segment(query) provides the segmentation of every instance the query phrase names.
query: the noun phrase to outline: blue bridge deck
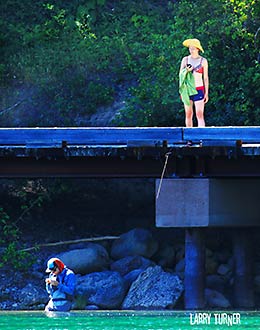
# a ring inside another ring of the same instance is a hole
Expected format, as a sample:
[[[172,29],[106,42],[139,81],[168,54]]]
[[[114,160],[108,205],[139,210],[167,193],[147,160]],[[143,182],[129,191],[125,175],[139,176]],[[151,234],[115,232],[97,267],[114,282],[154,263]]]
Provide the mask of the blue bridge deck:
[[[64,128],[0,128],[0,177],[17,176],[69,176],[160,177],[166,155],[170,156],[166,175],[183,177],[190,176],[194,177],[199,176],[207,177],[228,176],[260,176],[260,127],[217,127],[195,128],[171,127],[134,127],[112,128],[108,127]],[[187,141],[192,141],[192,145],[187,146]]]
[[[57,147],[62,146],[62,142],[66,142],[69,145],[89,146],[94,145],[128,145],[129,142],[145,142],[155,146],[167,140],[168,145],[182,144],[189,140],[196,142],[206,142],[214,145],[214,142],[224,146],[229,142],[241,141],[243,143],[251,143],[255,144],[260,143],[260,127],[256,126],[250,127],[242,126],[244,127],[216,127],[194,128],[172,127],[124,127],[120,128],[108,127],[90,127],[80,128],[72,127],[58,128],[54,127],[50,128],[0,128],[0,147],[9,146],[33,146],[39,148],[42,146],[51,147]]]

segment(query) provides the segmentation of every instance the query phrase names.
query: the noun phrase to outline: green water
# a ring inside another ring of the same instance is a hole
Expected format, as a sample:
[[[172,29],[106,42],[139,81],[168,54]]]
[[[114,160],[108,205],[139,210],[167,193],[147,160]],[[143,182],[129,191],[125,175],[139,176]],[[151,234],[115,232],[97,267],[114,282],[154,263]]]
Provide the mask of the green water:
[[[207,312],[210,317],[210,324],[205,324],[205,320],[196,318],[194,312],[159,312],[104,311],[86,312],[77,312],[54,314],[47,315],[43,312],[0,312],[0,329],[7,330],[109,330],[176,330],[190,330],[207,330],[245,329],[260,329],[260,312],[228,312],[228,315],[239,315],[239,322],[237,317],[234,318],[237,324],[228,324],[215,324],[215,318],[213,314],[218,312]],[[223,316],[223,312],[217,314]],[[199,322],[200,324],[193,324]]]

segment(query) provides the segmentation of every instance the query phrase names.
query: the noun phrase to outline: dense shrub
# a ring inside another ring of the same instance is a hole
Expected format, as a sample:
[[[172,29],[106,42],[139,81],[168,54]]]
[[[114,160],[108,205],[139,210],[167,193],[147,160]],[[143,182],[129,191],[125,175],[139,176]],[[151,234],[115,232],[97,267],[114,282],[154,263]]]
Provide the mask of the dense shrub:
[[[15,119],[23,114],[32,115],[31,125],[75,125],[75,117],[93,113],[101,105],[109,105],[113,101],[119,84],[125,85],[131,96],[128,100],[125,108],[115,121],[114,125],[165,126],[183,126],[183,107],[178,94],[178,72],[181,59],[188,52],[182,45],[183,40],[190,37],[196,37],[200,39],[205,50],[205,56],[209,62],[210,86],[210,100],[206,108],[206,120],[208,125],[259,125],[259,103],[260,78],[259,65],[257,61],[259,41],[256,33],[260,26],[259,6],[255,0],[241,1],[234,0],[176,1],[135,1],[75,0],[67,2],[59,0],[51,1],[7,0],[0,3],[0,12],[5,14],[0,18],[0,41],[3,58],[0,65],[1,82],[0,87],[3,96],[1,100],[0,125],[5,127],[7,119],[15,124]],[[33,91],[30,97],[25,93],[29,88]],[[19,104],[15,109],[12,104]]]

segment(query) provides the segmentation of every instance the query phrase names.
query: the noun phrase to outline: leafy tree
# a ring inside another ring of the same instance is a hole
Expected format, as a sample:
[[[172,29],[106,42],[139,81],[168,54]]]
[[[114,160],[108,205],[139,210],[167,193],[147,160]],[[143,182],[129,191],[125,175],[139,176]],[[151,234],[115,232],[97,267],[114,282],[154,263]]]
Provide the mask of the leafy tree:
[[[240,1],[235,0],[175,1],[133,1],[77,0],[66,2],[60,0],[52,1],[8,0],[0,3],[0,11],[5,14],[0,19],[0,40],[4,56],[0,66],[1,81],[0,86],[4,92],[1,102],[2,109],[7,111],[0,111],[0,125],[15,125],[17,116],[28,118],[31,114],[31,126],[50,126],[77,125],[77,117],[94,113],[100,105],[109,105],[113,100],[119,85],[129,87],[126,107],[115,120],[114,125],[165,126],[182,126],[184,122],[183,106],[178,96],[178,75],[180,60],[188,52],[182,45],[183,40],[190,37],[195,37],[200,39],[205,49],[205,56],[209,62],[210,86],[210,100],[206,107],[206,121],[208,125],[259,125],[259,119],[259,43],[259,4],[256,0]],[[18,107],[12,106],[15,101]]]
[[[141,43],[135,48],[138,53],[137,60],[132,56],[132,68],[136,71],[136,66],[140,68],[138,74],[140,83],[132,91],[134,96],[130,101],[128,112],[122,114],[121,122],[122,126],[128,121],[136,125],[184,125],[181,118],[182,104],[177,101],[178,81],[178,72],[180,60],[185,51],[182,46],[182,41],[187,38],[199,38],[206,49],[205,56],[209,59],[210,73],[210,101],[206,106],[207,124],[212,125],[250,125],[259,124],[259,64],[256,60],[257,52],[254,46],[254,34],[259,23],[259,19],[255,15],[257,7],[255,0],[246,2],[217,0],[213,1],[193,1],[181,0],[172,9],[173,17],[162,22],[161,29],[165,32],[154,34],[153,29],[159,30],[158,25],[150,24],[149,29],[144,25],[149,25],[149,20],[142,21],[138,27],[144,38],[148,38],[151,43],[145,43],[141,48]],[[151,31],[147,37],[147,30]],[[157,17],[156,22],[161,22]]]

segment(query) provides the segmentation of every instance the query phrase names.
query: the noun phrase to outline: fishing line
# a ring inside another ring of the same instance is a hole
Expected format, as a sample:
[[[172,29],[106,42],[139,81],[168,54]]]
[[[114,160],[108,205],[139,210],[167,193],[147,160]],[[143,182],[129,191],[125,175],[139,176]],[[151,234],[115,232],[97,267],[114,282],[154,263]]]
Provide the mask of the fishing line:
[[[162,183],[166,169],[168,161],[169,155],[172,153],[170,152],[169,152],[165,154],[165,160],[164,165],[160,179],[159,185],[156,196],[156,198],[157,200],[160,194]]]

